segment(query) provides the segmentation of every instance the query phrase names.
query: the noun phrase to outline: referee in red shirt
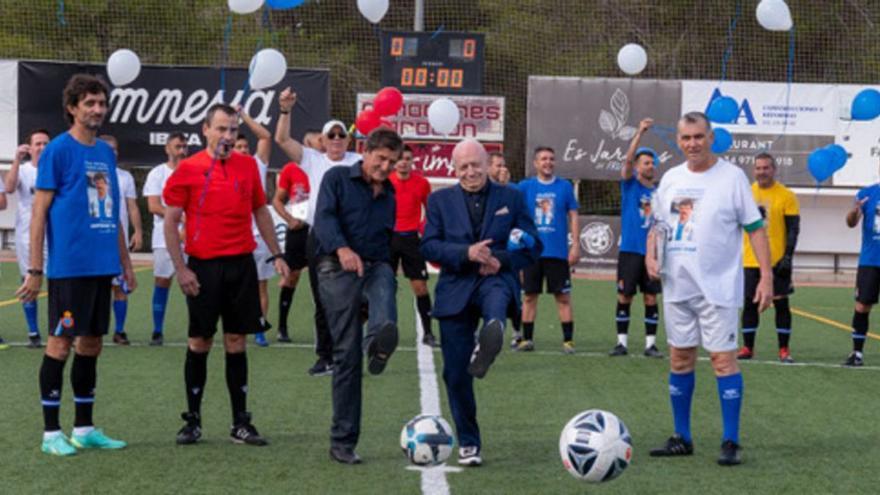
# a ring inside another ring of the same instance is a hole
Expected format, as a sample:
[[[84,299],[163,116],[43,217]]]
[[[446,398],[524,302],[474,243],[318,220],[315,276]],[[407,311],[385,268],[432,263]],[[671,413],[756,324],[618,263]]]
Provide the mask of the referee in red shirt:
[[[169,253],[177,271],[179,283],[186,297],[189,315],[188,346],[185,364],[185,379],[188,409],[181,417],[187,422],[177,435],[177,444],[196,443],[201,436],[201,402],[207,375],[207,359],[219,321],[222,317],[226,360],[226,379],[231,401],[233,422],[230,435],[233,442],[261,446],[267,444],[251,423],[251,417],[246,407],[247,383],[246,335],[262,330],[257,274],[252,255],[256,245],[252,231],[252,219],[256,220],[260,234],[268,245],[276,271],[283,277],[288,277],[289,271],[278,246],[256,162],[252,157],[233,152],[232,147],[238,132],[237,111],[229,105],[217,103],[208,109],[203,129],[206,145],[204,150],[182,161],[165,186],[163,197],[167,205],[164,230]],[[189,260],[184,263],[177,227],[184,212],[186,216],[186,251]]]
[[[427,284],[428,276],[426,263],[420,252],[420,235],[423,219],[423,208],[427,208],[427,199],[432,189],[427,179],[413,171],[413,150],[407,145],[389,178],[395,190],[396,204],[396,216],[395,225],[391,240],[391,250],[390,257],[392,269],[397,272],[398,266],[402,264],[404,276],[409,279],[416,302],[424,333],[422,343],[434,347],[438,345],[431,329],[431,302]]]

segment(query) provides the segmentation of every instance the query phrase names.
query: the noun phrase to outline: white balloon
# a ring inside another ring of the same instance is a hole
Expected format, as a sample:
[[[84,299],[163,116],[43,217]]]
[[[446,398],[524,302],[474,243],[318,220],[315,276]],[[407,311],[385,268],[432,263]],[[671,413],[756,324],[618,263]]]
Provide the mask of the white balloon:
[[[277,50],[271,48],[267,48],[259,51],[252,57],[249,68],[249,87],[254,90],[259,90],[273,86],[279,83],[284,77],[287,71],[287,63],[283,54]]]
[[[784,0],[761,0],[756,9],[756,16],[760,25],[766,29],[772,31],[789,31],[793,26],[793,22],[790,10],[788,6]]]
[[[643,47],[633,42],[622,47],[618,53],[617,60],[619,66],[622,71],[629,75],[636,75],[642,72],[645,68],[647,64],[647,54]]]
[[[357,7],[361,14],[369,21],[374,24],[378,24],[386,14],[389,8],[389,0],[357,0]]]
[[[239,14],[249,14],[259,10],[263,6],[264,0],[228,0],[229,9],[233,12]]]
[[[451,100],[447,98],[441,98],[432,102],[428,109],[428,119],[430,124],[435,131],[440,134],[448,134],[454,130],[458,124],[460,119],[460,111],[456,104]]]
[[[141,63],[137,54],[129,49],[118,49],[108,58],[107,65],[107,75],[114,86],[123,86],[129,84],[137,78],[141,69]]]

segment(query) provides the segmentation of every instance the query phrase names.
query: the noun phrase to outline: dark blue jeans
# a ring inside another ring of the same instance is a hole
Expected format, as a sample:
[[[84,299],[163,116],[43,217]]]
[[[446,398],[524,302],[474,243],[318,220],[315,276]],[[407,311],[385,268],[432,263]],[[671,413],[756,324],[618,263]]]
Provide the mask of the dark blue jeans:
[[[484,324],[495,318],[504,324],[508,309],[515,298],[510,289],[499,277],[487,277],[482,280],[471,296],[470,303],[459,315],[439,319],[441,346],[444,362],[443,375],[450,407],[456,428],[460,446],[481,446],[480,434],[476,416],[477,410],[473,387],[473,378],[467,371],[476,342],[479,319],[483,319]]]
[[[357,273],[344,271],[337,260],[326,258],[318,263],[318,273],[320,294],[333,343],[334,372],[332,382],[333,416],[331,430],[331,445],[343,447],[355,447],[359,438],[362,402],[363,353],[368,347],[379,328],[390,322],[397,324],[396,296],[397,284],[395,275],[387,262],[364,262],[364,277],[358,277]],[[360,321],[360,313],[363,302],[368,302],[369,313],[366,336]]]

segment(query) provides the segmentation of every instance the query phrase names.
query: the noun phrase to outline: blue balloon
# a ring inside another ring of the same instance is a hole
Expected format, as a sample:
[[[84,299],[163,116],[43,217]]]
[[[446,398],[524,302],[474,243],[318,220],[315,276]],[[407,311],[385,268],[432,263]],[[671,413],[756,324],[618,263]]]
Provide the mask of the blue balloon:
[[[851,115],[853,120],[862,121],[870,121],[880,116],[880,91],[873,89],[865,89],[857,94],[852,103]]]
[[[735,123],[739,113],[739,106],[734,98],[724,96],[720,96],[711,101],[707,112],[707,116],[711,122],[725,124],[730,124]]]
[[[813,151],[808,158],[808,169],[811,174],[818,183],[828,180],[834,174],[834,153],[826,148],[821,148]]]
[[[846,163],[848,159],[848,154],[846,150],[841,145],[837,144],[832,144],[825,147],[832,155],[832,167],[835,172],[843,167]]]
[[[711,149],[712,153],[719,154],[726,152],[731,146],[733,142],[732,135],[724,128],[717,127],[713,129],[714,135],[714,140]]]
[[[305,3],[305,0],[266,0],[266,3],[270,8],[279,10],[295,8]]]

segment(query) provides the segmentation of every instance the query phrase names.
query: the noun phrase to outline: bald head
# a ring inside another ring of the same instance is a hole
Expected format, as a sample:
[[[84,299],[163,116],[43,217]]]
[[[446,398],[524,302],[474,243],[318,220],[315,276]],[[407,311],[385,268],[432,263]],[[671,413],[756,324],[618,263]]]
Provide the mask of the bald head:
[[[482,144],[478,141],[472,138],[468,138],[459,142],[453,150],[452,157],[455,173],[460,182],[461,187],[465,190],[471,192],[476,192],[483,188],[487,180],[488,168],[488,154]]]

